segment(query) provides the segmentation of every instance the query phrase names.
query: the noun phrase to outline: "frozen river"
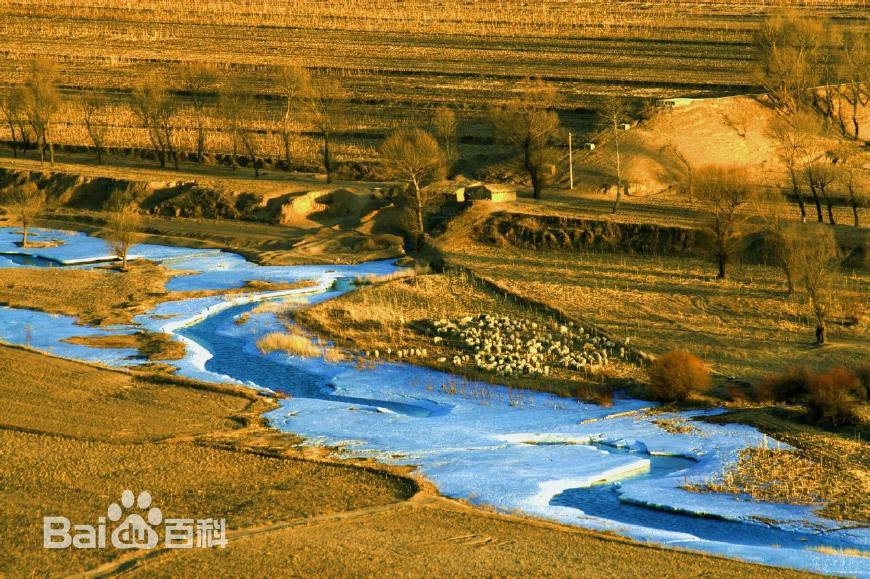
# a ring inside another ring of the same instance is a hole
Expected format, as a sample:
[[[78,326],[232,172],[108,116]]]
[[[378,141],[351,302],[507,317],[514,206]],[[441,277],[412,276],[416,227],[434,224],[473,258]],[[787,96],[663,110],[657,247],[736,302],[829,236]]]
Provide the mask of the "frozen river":
[[[751,427],[693,422],[694,429],[685,433],[666,433],[651,420],[665,418],[691,418],[701,411],[650,416],[643,412],[651,403],[619,398],[610,409],[534,392],[512,392],[500,387],[466,382],[455,376],[405,364],[385,363],[361,370],[355,364],[294,357],[281,353],[261,354],[254,344],[263,334],[283,328],[283,322],[270,312],[251,312],[257,303],[293,295],[295,301],[311,302],[330,299],[349,289],[348,280],[371,273],[384,275],[397,267],[386,261],[347,266],[256,266],[229,252],[138,245],[131,253],[193,273],[173,278],[169,290],[234,289],[251,280],[286,281],[306,279],[318,281],[316,288],[166,302],[128,326],[96,329],[78,326],[72,318],[0,307],[0,339],[68,357],[119,366],[137,362],[133,351],[97,349],[61,342],[69,336],[136,331],[139,327],[171,333],[187,344],[188,356],[178,363],[180,374],[205,380],[230,381],[289,394],[268,417],[275,427],[305,436],[308,444],[339,446],[347,456],[371,456],[387,462],[416,465],[444,494],[598,530],[610,530],[637,539],[822,573],[870,576],[870,559],[818,552],[817,548],[870,550],[869,530],[817,517],[811,507],[757,502],[739,496],[690,492],[682,488],[686,483],[703,482],[735,460],[742,449],[764,443],[764,437]],[[89,259],[106,258],[105,242],[79,234],[42,230],[41,237],[63,241],[60,247],[28,250],[29,257],[0,255],[0,267],[88,266]],[[13,230],[0,228],[0,252],[20,253]],[[441,384],[465,383],[465,395],[448,393]]]

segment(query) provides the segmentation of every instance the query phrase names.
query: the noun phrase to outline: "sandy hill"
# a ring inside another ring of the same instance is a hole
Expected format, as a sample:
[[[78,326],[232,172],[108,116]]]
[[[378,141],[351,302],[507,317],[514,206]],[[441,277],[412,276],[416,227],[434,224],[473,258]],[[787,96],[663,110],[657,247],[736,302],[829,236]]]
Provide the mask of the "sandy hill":
[[[777,156],[776,144],[771,135],[770,127],[776,113],[751,95],[707,99],[681,99],[688,104],[671,108],[661,108],[648,120],[632,123],[631,129],[620,134],[624,176],[630,185],[640,192],[650,193],[668,189],[685,173],[686,162],[696,167],[712,164],[743,165],[755,167],[777,181],[785,177],[783,164]],[[575,159],[575,165],[587,176],[591,187],[614,183],[614,146],[611,133],[604,132],[597,140],[595,150],[585,152]],[[820,133],[819,142],[824,149],[834,149],[835,140]],[[865,169],[870,166],[870,151],[864,155]],[[870,111],[864,111],[865,124],[870,124]]]

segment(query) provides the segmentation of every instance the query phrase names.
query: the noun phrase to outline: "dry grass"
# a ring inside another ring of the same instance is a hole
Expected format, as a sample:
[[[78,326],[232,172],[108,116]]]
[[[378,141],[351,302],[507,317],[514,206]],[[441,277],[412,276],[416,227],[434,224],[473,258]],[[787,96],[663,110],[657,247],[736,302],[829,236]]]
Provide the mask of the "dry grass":
[[[0,538],[5,546],[0,555],[0,574],[20,575],[26,569],[42,574],[64,574],[92,567],[118,555],[114,550],[84,550],[48,551],[41,547],[41,517],[47,514],[62,514],[80,522],[96,520],[124,489],[149,490],[165,516],[225,516],[230,528],[385,504],[406,498],[414,492],[411,482],[382,473],[245,452],[247,438],[259,432],[257,414],[274,406],[249,390],[232,387],[208,386],[182,380],[132,375],[37,354],[23,349],[0,347],[0,396],[5,407],[0,432],[0,485],[5,489],[0,499],[4,515],[0,524]]]
[[[437,345],[430,334],[431,322],[442,319],[453,319],[481,314],[506,315],[516,319],[528,319],[547,326],[557,320],[547,313],[507,298],[469,275],[455,271],[442,274],[432,274],[396,279],[381,284],[365,286],[355,291],[305,309],[294,311],[292,315],[302,325],[325,335],[341,346],[358,353],[369,352],[368,361],[375,360],[373,353],[378,350],[378,358],[397,359],[398,350],[426,350],[426,356],[406,355],[401,359],[458,374],[466,378],[590,399],[605,399],[611,388],[610,380],[629,379],[640,375],[635,365],[614,360],[604,373],[594,376],[555,367],[547,379],[519,376],[503,376],[477,370],[471,365],[455,366],[450,363],[454,355],[467,353],[457,345],[446,339]],[[474,396],[486,396],[469,385],[458,382],[454,384],[428,384],[423,386],[458,393],[473,391]]]
[[[142,331],[132,334],[96,336],[88,336],[84,337],[76,336],[64,340],[65,342],[84,345],[95,348],[128,348],[137,349],[140,355],[151,361],[164,361],[179,360],[184,358],[186,350],[183,343],[173,339],[166,334]]]
[[[796,411],[766,408],[739,411],[709,420],[716,422],[738,422],[750,424],[781,441],[795,447],[796,451],[774,450],[765,445],[744,451],[734,468],[721,473],[702,486],[704,490],[722,492],[745,493],[759,500],[820,505],[819,513],[827,518],[851,520],[865,523],[870,522],[870,506],[866,499],[870,486],[870,455],[867,451],[866,432],[851,430],[829,432],[797,421]]]
[[[870,300],[870,275],[858,270],[842,275],[837,282],[841,299],[834,309],[830,326],[831,344],[823,348],[814,347],[814,323],[805,304],[797,299],[788,299],[782,274],[773,267],[742,265],[733,267],[730,280],[716,280],[712,262],[692,257],[659,257],[610,253],[543,251],[467,243],[445,246],[449,261],[469,268],[509,292],[552,307],[569,318],[599,327],[619,339],[631,338],[631,345],[654,354],[676,349],[689,351],[711,365],[713,371],[749,381],[798,363],[819,368],[870,357],[868,326],[849,326],[846,317],[850,311],[865,309]]]
[[[25,308],[77,317],[84,323],[92,325],[111,325],[131,322],[133,317],[147,311],[166,295],[164,287],[170,276],[164,268],[145,262],[131,263],[129,271],[123,273],[105,268],[82,270],[59,268],[16,268],[0,269],[0,303],[14,308]]]
[[[290,333],[274,332],[264,336],[257,341],[257,347],[261,352],[266,353],[277,351],[283,351],[291,355],[306,357],[317,357],[321,352],[320,348],[313,343],[310,338],[299,333]]]
[[[230,390],[223,396],[185,386],[181,381],[153,380],[146,376],[106,370],[84,364],[46,356],[25,349],[0,346],[0,397],[3,401],[4,411],[1,421],[4,426],[28,431],[35,430],[83,439],[122,443],[142,442],[176,436],[186,436],[239,426],[233,416],[260,404],[252,393],[242,390]]]
[[[439,501],[415,508],[409,506],[356,519],[339,520],[281,530],[232,542],[226,550],[201,550],[176,553],[148,564],[137,570],[140,575],[169,577],[185,574],[205,574],[218,567],[225,574],[269,578],[278,568],[283,574],[299,576],[417,576],[423,568],[438,576],[471,576],[600,577],[623,576],[684,577],[692,576],[733,577],[799,576],[797,573],[674,551],[659,551],[648,545],[631,544],[621,539],[517,518],[507,518]]]

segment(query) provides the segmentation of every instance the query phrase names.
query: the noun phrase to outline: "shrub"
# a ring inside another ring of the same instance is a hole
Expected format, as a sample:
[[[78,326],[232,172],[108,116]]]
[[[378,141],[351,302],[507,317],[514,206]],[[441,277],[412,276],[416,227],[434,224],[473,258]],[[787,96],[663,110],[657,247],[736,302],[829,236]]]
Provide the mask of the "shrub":
[[[867,400],[870,399],[870,364],[863,364],[857,366],[852,369],[853,373],[859,380],[863,389],[863,400]]]
[[[710,376],[709,369],[699,358],[685,351],[671,351],[657,359],[647,371],[650,379],[649,390],[653,397],[663,401],[685,401],[693,393],[707,391],[710,386]]]
[[[844,367],[840,366],[812,376],[809,383],[809,395],[807,401],[807,407],[811,415],[815,420],[829,422],[835,426],[850,424],[857,424],[860,420],[858,409],[860,401],[866,399],[866,392],[864,386],[856,375]]]
[[[766,377],[756,386],[755,391],[756,399],[763,402],[769,402],[773,401],[793,403],[804,398],[808,394],[811,374],[806,367],[794,366],[781,374],[773,374]]]

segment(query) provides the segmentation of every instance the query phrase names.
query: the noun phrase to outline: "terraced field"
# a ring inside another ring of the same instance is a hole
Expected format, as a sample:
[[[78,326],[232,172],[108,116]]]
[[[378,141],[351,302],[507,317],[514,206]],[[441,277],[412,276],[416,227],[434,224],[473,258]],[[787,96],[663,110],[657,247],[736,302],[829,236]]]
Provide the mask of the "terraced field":
[[[264,4],[245,0],[180,3],[163,0],[141,1],[30,0],[4,2],[0,8],[0,85],[9,86],[24,79],[28,62],[35,56],[47,56],[61,63],[63,92],[72,100],[82,92],[101,92],[120,102],[137,79],[153,72],[175,79],[183,62],[213,62],[258,95],[261,109],[253,126],[262,132],[264,155],[279,156],[280,138],[272,133],[284,105],[271,81],[274,67],[296,62],[343,81],[352,98],[339,156],[365,159],[386,130],[397,125],[424,122],[436,105],[447,104],[461,110],[461,137],[470,156],[490,142],[483,117],[486,107],[507,98],[515,81],[534,74],[558,83],[565,98],[561,115],[565,124],[578,132],[589,129],[592,111],[603,94],[628,94],[641,97],[708,96],[751,91],[752,31],[772,2],[726,1],[652,1],[554,0],[530,3],[518,0],[367,2],[352,0],[325,3],[279,0]],[[108,142],[115,147],[145,146],[146,138],[124,106],[104,116],[113,127]],[[836,3],[817,1],[793,3],[840,20],[866,19],[864,0],[846,0]],[[82,144],[88,142],[77,112],[70,110],[55,137],[64,144]],[[209,149],[220,151],[228,147],[218,119],[212,119]],[[184,115],[178,117],[181,146],[192,146],[194,136]],[[303,134],[295,145],[300,154],[312,154],[312,144]]]

